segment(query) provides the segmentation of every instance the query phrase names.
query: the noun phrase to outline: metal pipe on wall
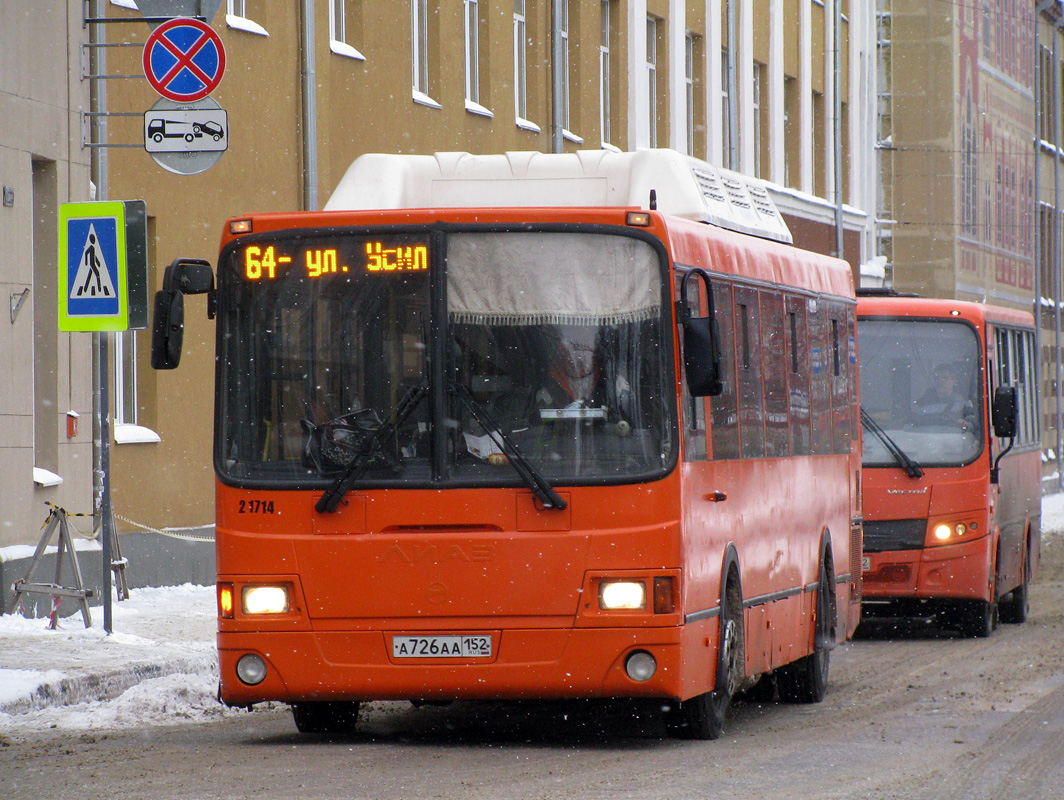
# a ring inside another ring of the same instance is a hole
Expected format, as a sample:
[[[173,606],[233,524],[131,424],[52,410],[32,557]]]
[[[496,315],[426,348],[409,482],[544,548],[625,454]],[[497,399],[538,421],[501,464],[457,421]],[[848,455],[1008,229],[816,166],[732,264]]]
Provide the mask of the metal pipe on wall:
[[[303,169],[303,202],[304,210],[318,210],[318,153],[316,76],[315,37],[315,23],[314,0],[301,0],[301,44],[302,141]]]
[[[552,0],[551,8],[552,22],[552,59],[552,153],[563,153],[563,116],[564,112],[563,103],[564,94],[562,62],[563,54],[561,33],[563,10],[563,0]]]

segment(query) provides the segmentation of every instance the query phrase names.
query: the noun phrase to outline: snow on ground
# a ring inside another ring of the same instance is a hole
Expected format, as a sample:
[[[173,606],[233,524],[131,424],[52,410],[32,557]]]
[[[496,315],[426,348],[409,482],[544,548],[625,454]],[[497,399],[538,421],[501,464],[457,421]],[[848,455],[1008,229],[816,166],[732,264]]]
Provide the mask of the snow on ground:
[[[201,722],[248,712],[224,707],[216,698],[217,674],[214,639],[216,618],[214,587],[184,586],[132,590],[129,600],[113,603],[113,634],[107,637],[102,628],[102,607],[92,607],[94,628],[84,629],[79,613],[61,620],[59,631],[47,630],[48,621],[9,614],[0,617],[0,740],[46,729],[85,731]],[[1064,536],[1064,493],[1043,497],[1042,534],[1053,537]],[[57,695],[84,701],[58,705],[54,699]],[[106,676],[102,686],[93,686],[92,676]],[[97,694],[90,698],[78,698],[78,691]],[[151,675],[151,670],[161,664],[163,674]],[[90,689],[79,691],[78,679]]]

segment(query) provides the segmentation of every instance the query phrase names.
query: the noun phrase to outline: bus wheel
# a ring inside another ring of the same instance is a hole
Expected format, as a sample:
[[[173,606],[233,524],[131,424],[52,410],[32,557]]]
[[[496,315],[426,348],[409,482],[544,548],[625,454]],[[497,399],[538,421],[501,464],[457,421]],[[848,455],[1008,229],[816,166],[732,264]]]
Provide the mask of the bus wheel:
[[[1030,558],[1028,549],[1028,555],[1021,584],[1014,589],[998,602],[999,618],[1002,623],[1019,624],[1027,621],[1029,610],[1029,590]]]
[[[807,704],[821,702],[825,696],[828,682],[830,658],[835,628],[832,617],[834,612],[832,571],[823,562],[820,568],[819,585],[815,610],[814,648],[812,653],[777,670],[777,682],[779,697],[782,702]]]
[[[963,604],[959,611],[959,618],[956,623],[964,637],[985,638],[989,636],[997,625],[998,607],[997,603],[981,600],[974,600]]]
[[[330,701],[312,701],[310,702],[297,702],[292,704],[293,717],[299,733],[354,733],[360,707],[358,702]]]
[[[666,722],[670,735],[676,738],[700,740],[718,739],[722,732],[726,713],[732,699],[744,677],[745,661],[745,644],[743,628],[742,600],[737,581],[729,580],[721,613],[718,659],[717,688],[677,704],[669,711]]]

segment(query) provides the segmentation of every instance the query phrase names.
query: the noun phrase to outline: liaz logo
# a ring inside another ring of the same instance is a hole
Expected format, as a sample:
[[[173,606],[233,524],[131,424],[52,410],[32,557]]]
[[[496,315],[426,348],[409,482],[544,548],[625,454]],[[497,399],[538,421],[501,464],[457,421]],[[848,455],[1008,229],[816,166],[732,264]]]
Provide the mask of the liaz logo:
[[[462,546],[455,544],[408,545],[401,547],[397,544],[393,544],[377,559],[379,563],[402,562],[410,565],[429,564],[441,564],[451,562],[487,563],[495,560],[495,546],[490,544],[478,544]]]

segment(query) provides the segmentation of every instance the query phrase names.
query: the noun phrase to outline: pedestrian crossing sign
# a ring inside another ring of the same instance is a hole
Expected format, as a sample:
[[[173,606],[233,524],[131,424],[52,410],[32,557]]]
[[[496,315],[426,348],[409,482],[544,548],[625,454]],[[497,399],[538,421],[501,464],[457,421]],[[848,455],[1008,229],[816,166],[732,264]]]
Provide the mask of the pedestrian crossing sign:
[[[129,283],[127,202],[113,202],[63,203],[60,208],[59,233],[59,330],[64,331],[124,331],[130,328],[130,310]]]

